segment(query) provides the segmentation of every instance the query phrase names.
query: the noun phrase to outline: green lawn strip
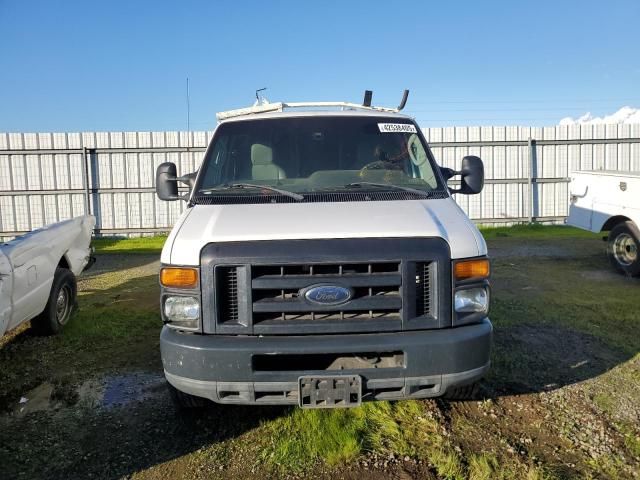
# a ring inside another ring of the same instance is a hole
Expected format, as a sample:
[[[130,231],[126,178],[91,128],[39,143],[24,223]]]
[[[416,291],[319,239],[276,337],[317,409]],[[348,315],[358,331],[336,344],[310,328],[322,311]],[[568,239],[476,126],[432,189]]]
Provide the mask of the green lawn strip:
[[[547,239],[572,237],[577,238],[598,238],[602,234],[596,234],[572,227],[561,225],[552,225],[532,224],[530,225],[518,225],[506,227],[480,227],[481,232],[486,239],[492,239],[505,237],[514,238],[526,238]],[[95,248],[97,253],[117,253],[121,254],[130,253],[160,253],[168,235],[156,235],[158,236],[128,238],[108,237],[93,238],[92,244]]]
[[[519,225],[500,227],[479,227],[481,232],[485,239],[491,239],[507,237],[510,238],[533,238],[538,239],[571,238],[598,238],[603,235],[600,233],[595,233],[564,225],[523,224]]]
[[[160,253],[167,238],[166,234],[156,236],[128,238],[106,237],[94,238],[91,243],[95,249],[96,253],[105,254],[158,254]]]

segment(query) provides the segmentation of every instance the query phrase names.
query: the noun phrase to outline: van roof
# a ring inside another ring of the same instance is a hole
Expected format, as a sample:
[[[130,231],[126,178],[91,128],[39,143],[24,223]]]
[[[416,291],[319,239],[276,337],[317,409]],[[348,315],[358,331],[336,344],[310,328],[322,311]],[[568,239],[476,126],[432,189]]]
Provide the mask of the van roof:
[[[374,117],[386,117],[394,119],[413,120],[410,116],[394,112],[380,110],[366,109],[330,110],[299,110],[295,110],[276,111],[260,113],[250,113],[234,116],[227,118],[220,118],[218,122],[223,123],[238,121],[295,117],[308,117],[349,116],[353,117],[357,116]]]

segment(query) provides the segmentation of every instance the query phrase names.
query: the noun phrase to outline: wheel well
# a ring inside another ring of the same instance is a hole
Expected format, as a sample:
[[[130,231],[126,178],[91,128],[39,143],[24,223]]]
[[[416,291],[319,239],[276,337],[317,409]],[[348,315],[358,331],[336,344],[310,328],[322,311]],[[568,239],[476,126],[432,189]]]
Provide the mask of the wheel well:
[[[601,229],[601,231],[609,231],[613,229],[617,224],[631,220],[627,217],[623,216],[618,215],[620,216],[615,216],[608,219],[604,224]]]
[[[64,268],[70,270],[70,267],[68,262],[65,256],[63,256],[60,260],[57,266],[57,268]]]

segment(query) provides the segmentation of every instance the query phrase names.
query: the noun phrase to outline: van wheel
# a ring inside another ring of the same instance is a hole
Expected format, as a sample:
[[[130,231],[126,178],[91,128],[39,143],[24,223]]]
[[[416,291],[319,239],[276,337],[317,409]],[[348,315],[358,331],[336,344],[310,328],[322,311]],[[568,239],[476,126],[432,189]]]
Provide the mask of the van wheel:
[[[203,408],[208,405],[210,401],[204,398],[185,393],[177,389],[167,381],[167,386],[173,402],[178,409],[183,410],[198,409]]]
[[[640,276],[640,232],[635,224],[630,221],[618,223],[611,231],[608,238],[608,246],[607,251],[610,262],[619,272],[632,276]]]
[[[75,276],[71,271],[63,268],[57,268],[55,272],[49,297],[46,306],[42,313],[32,319],[31,324],[35,331],[44,335],[50,335],[58,333],[68,321],[74,309],[76,303],[77,287]]]
[[[473,400],[477,397],[478,391],[478,382],[470,384],[457,387],[449,388],[444,395],[443,398],[447,400],[458,400],[462,401]]]

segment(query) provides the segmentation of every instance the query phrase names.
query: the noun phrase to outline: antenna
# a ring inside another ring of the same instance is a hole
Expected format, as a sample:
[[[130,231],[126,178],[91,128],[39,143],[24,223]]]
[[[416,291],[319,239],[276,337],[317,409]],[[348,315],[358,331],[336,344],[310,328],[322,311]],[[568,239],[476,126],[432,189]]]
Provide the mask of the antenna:
[[[187,76],[186,81],[186,95],[187,117],[187,132],[188,136],[187,143],[187,148],[188,150],[191,146],[191,142],[190,119],[190,96],[189,83],[189,79]]]
[[[260,95],[260,92],[266,91],[268,87],[264,87],[264,88],[257,89],[255,92],[256,100],[255,106],[256,104],[256,106],[264,104],[268,102],[264,96]]]

